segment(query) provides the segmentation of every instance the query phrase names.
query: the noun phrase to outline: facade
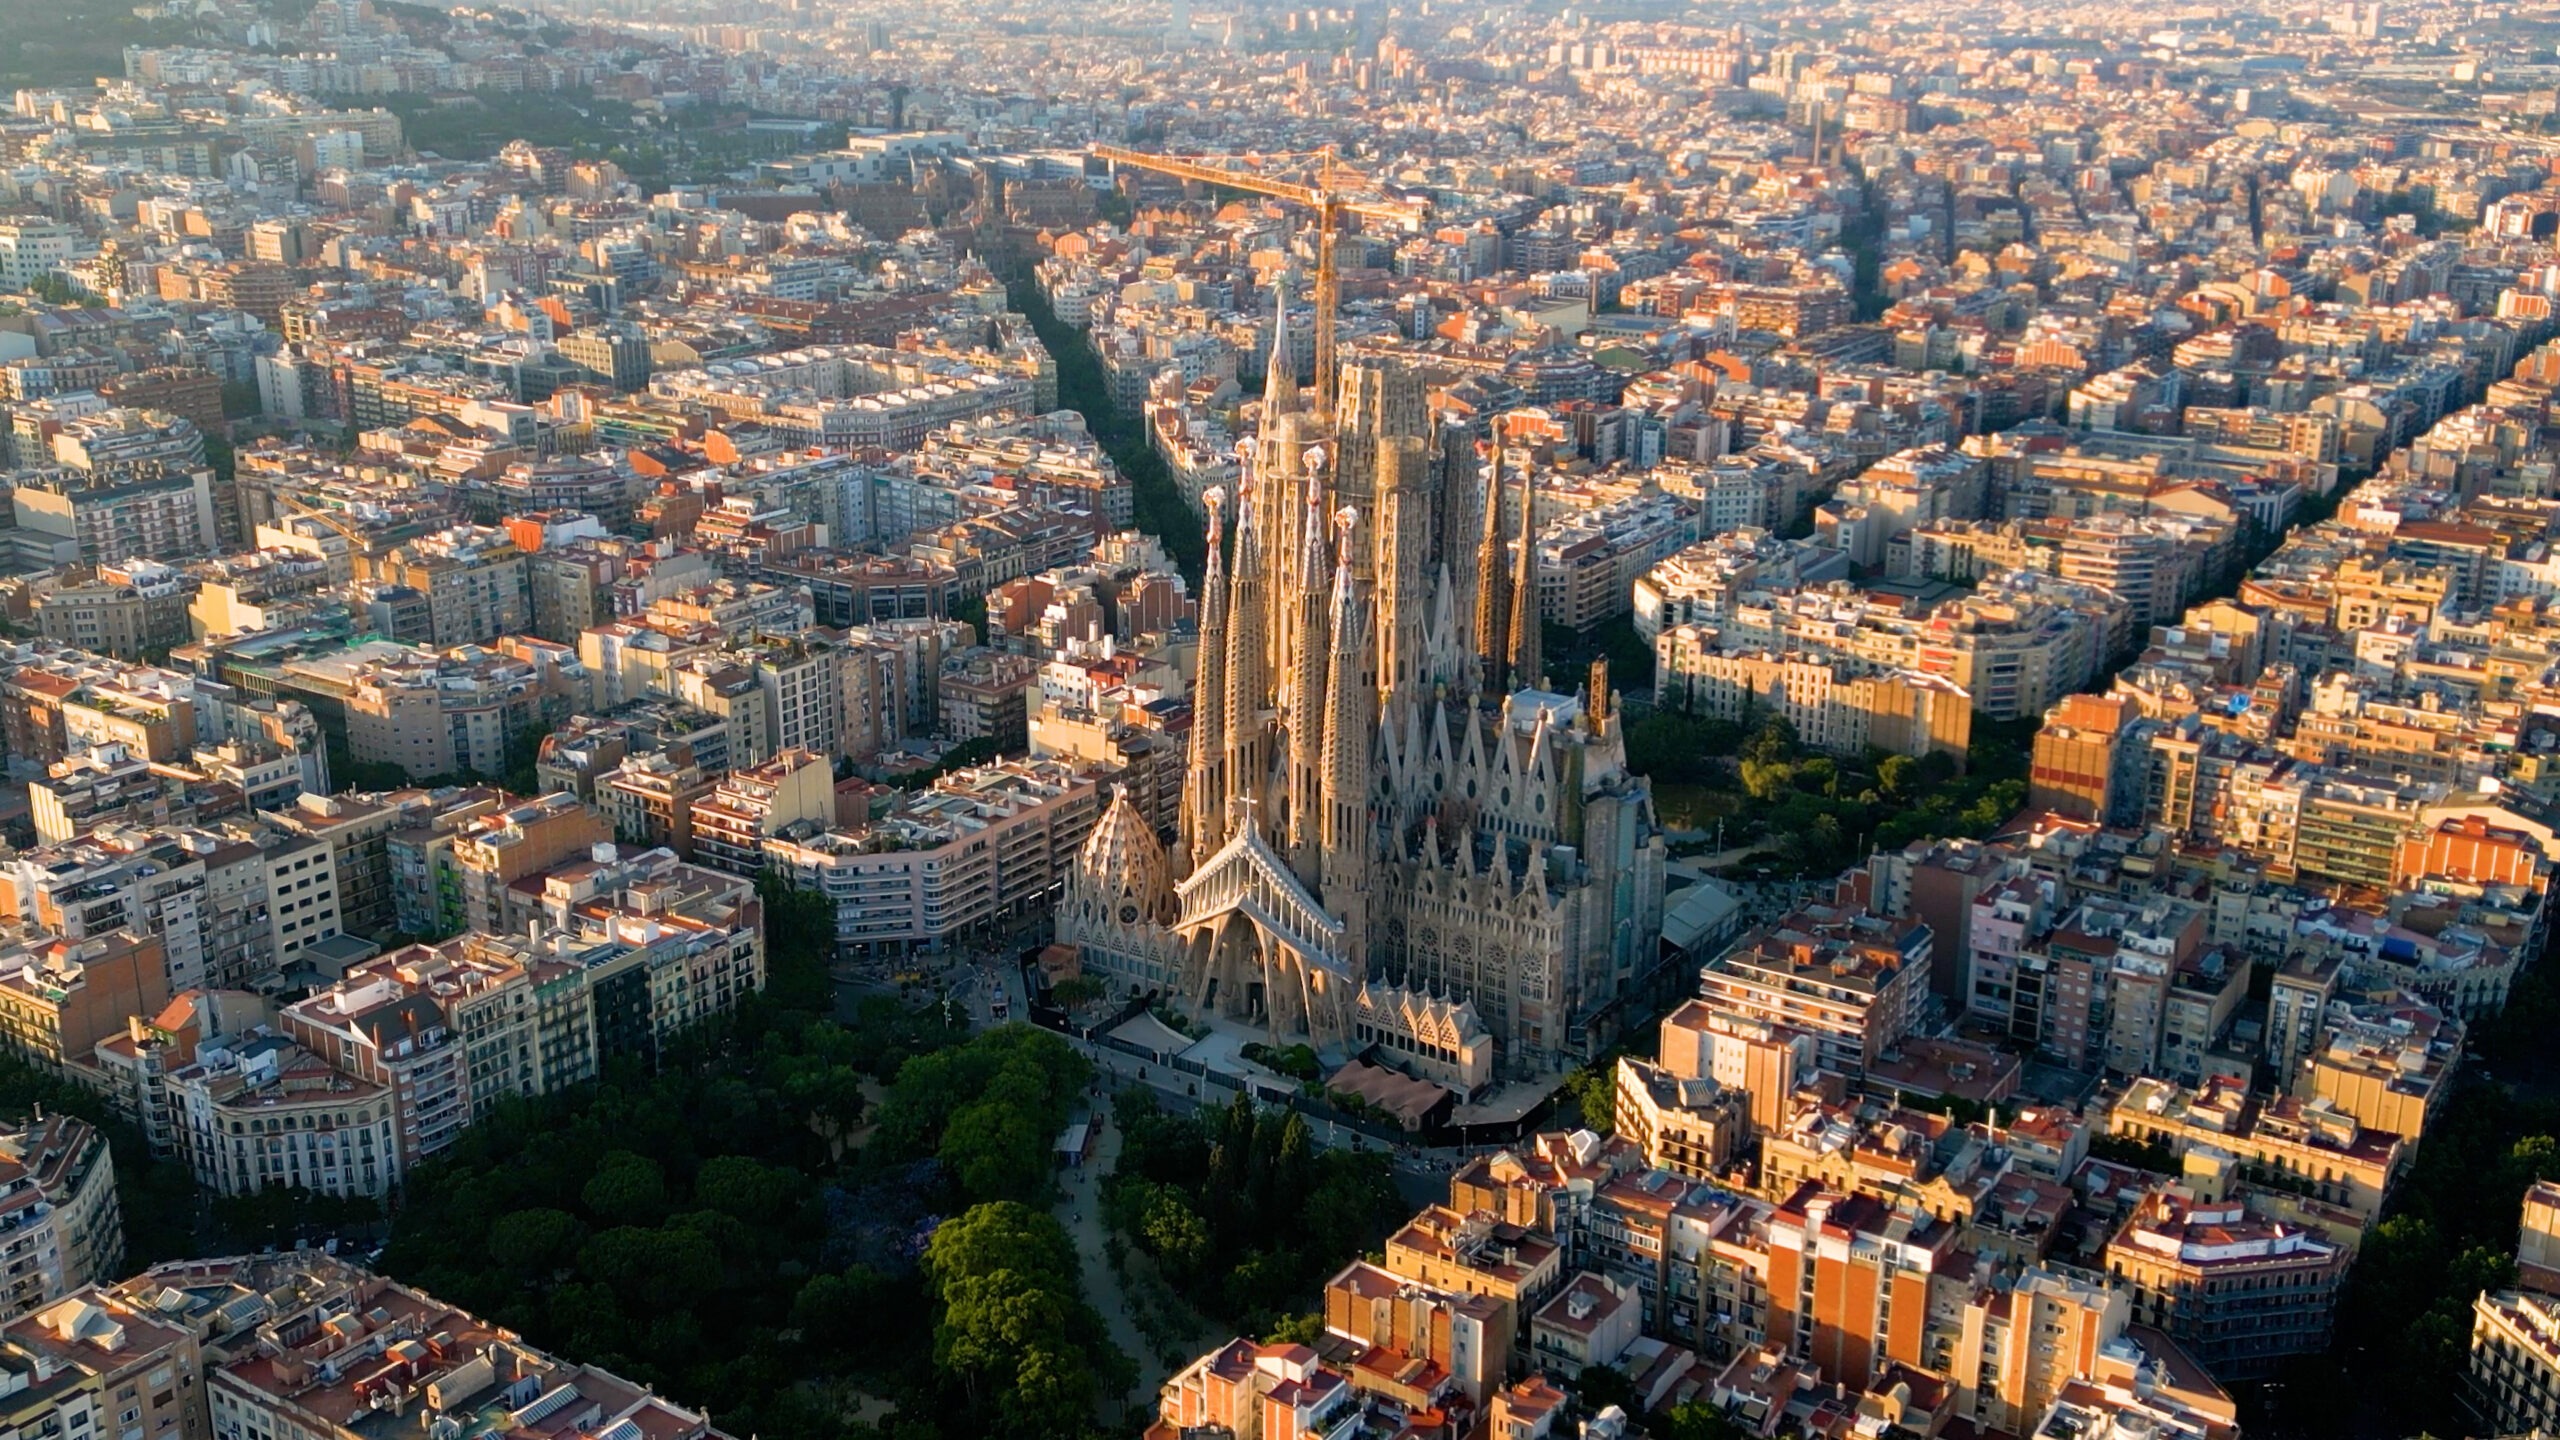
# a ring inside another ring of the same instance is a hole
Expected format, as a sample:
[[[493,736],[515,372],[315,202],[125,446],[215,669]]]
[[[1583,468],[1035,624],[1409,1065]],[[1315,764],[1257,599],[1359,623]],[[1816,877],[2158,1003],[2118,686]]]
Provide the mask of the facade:
[[[43,939],[15,944],[0,962],[0,1047],[39,1070],[61,1075],[69,1061],[89,1054],[99,1041],[123,1030],[126,1015],[156,1012],[171,996],[164,947],[156,936],[112,928],[82,939]]]
[[[64,1296],[0,1326],[0,1368],[9,1378],[0,1384],[0,1421],[23,1434],[52,1433],[155,1440],[210,1440],[202,1397],[205,1383],[198,1335],[161,1314],[145,1298],[92,1286]]]
[[[1662,561],[1697,542],[1700,518],[1694,502],[1656,492],[1566,516],[1542,532],[1537,539],[1537,577],[1539,609],[1543,620],[1584,631],[1629,609],[1635,581]]]
[[[1462,431],[1430,433],[1418,375],[1388,364],[1345,371],[1346,406],[1332,432],[1301,410],[1288,363],[1271,365],[1252,487],[1236,499],[1234,567],[1214,564],[1201,591],[1201,653],[1179,834],[1164,858],[1165,886],[1133,896],[1120,876],[1078,866],[1062,903],[1059,936],[1103,972],[1175,977],[1167,993],[1185,1008],[1215,1011],[1347,1059],[1358,992],[1374,978],[1468,1003],[1495,1040],[1500,1074],[1548,1073],[1614,1035],[1620,1001],[1656,965],[1665,851],[1646,782],[1626,771],[1622,730],[1603,670],[1579,697],[1543,689],[1534,505],[1519,505],[1519,533],[1504,534],[1499,470],[1481,487]],[[1224,527],[1227,496],[1207,494],[1213,532]],[[1443,809],[1453,799],[1472,809],[1465,824]]]
[[[1488,1297],[1432,1287],[1365,1261],[1355,1261],[1327,1282],[1324,1292],[1324,1316],[1327,1333],[1358,1344],[1386,1363],[1376,1369],[1400,1369],[1395,1360],[1411,1361],[1420,1373],[1405,1382],[1414,1403],[1426,1406],[1437,1397],[1428,1378],[1435,1370],[1463,1394],[1480,1401],[1501,1384],[1509,1372],[1516,1336],[1500,1327],[1501,1311]]]
[[[563,655],[501,653],[463,645],[443,653],[394,647],[359,661],[346,672],[343,707],[349,756],[357,761],[397,765],[412,779],[504,774],[509,747],[555,724],[588,703],[584,665]]]
[[[1914,1027],[1927,992],[1933,938],[1925,923],[1892,921],[1840,907],[1812,906],[1729,949],[1701,972],[1700,999],[1709,1009],[1812,1036],[1817,1067],[1847,1076],[1860,1076]]]
[[[1682,625],[1665,631],[1657,644],[1655,704],[1688,713],[1742,722],[1761,715],[1785,717],[1805,745],[1837,755],[1862,756],[1870,747],[1913,757],[1943,752],[1961,764],[1970,746],[1972,701],[1961,688],[1943,678],[1913,671],[1865,675],[1852,663],[1800,652],[1737,651],[1712,648],[1712,632]]]
[[[526,557],[505,530],[491,527],[460,526],[370,555],[355,556],[355,578],[362,589],[384,591],[400,588],[423,598],[424,633],[388,633],[386,637],[440,648],[485,643],[532,628]]]
[[[45,636],[88,651],[138,661],[190,639],[187,612],[190,596],[177,570],[150,560],[98,567],[87,579],[61,584],[38,595],[35,603],[37,630]]]
[[[883,958],[943,949],[961,936],[987,932],[1000,921],[1058,905],[1062,920],[1072,902],[1059,899],[1060,887],[1090,836],[1098,836],[1102,802],[1093,779],[1057,761],[1009,761],[943,776],[928,790],[913,793],[857,831],[803,827],[765,841],[764,860],[798,888],[817,891],[834,903],[838,953]],[[1122,874],[1144,884],[1155,876],[1141,860]],[[1120,829],[1133,843],[1115,854],[1143,856],[1132,829]]]
[[[0,1278],[7,1288],[0,1298],[12,1313],[22,1313],[118,1274],[126,1246],[114,1166],[104,1134],[77,1117],[38,1114],[22,1123],[0,1127]]]
[[[2135,1319],[2170,1335],[2221,1378],[2243,1380],[2265,1376],[2285,1357],[2316,1352],[2326,1345],[2335,1302],[2350,1256],[2344,1246],[2292,1223],[2255,1216],[2241,1200],[2212,1202],[2173,1189],[2147,1195],[2107,1247],[2107,1273],[2132,1289]]]
[[[272,1186],[300,1188],[330,1196],[379,1197],[391,1193],[407,1170],[398,1139],[399,1125],[389,1086],[337,1072],[327,1060],[279,1034],[261,1032],[198,1047],[192,1062],[168,1071],[160,1096],[174,1153],[210,1192],[243,1196]]]
[[[482,815],[466,823],[454,836],[452,853],[459,884],[461,917],[468,928],[481,934],[510,935],[518,932],[531,907],[513,890],[518,881],[544,873],[613,839],[609,826],[595,810],[567,792],[557,792]]]
[[[2107,1114],[2108,1133],[2161,1143],[2180,1156],[2200,1148],[2236,1161],[2241,1180],[2263,1177],[2346,1209],[2368,1222],[2378,1214],[2400,1170],[2406,1148],[2399,1137],[2367,1131],[2332,1102],[2284,1096],[2259,1102],[2225,1081],[2211,1081],[2193,1090],[2154,1078],[2134,1080]]]
[[[709,796],[690,805],[693,854],[703,865],[736,874],[752,877],[764,868],[767,839],[794,825],[830,825],[835,817],[833,767],[824,754],[791,746],[754,765],[732,770],[715,783]]]
[[[1706,1076],[1682,1077],[1664,1067],[1632,1057],[1618,1059],[1612,1127],[1641,1150],[1650,1166],[1703,1180],[1723,1177],[1742,1151],[1749,1134],[1750,1119],[1745,1094]]]
[[[646,848],[667,847],[680,857],[691,858],[694,846],[693,807],[712,798],[717,781],[689,758],[690,746],[633,756],[595,780],[593,802],[609,819],[617,842]]]
[[[2069,694],[2085,689],[2132,633],[2127,602],[2106,590],[2030,571],[2003,571],[1968,594],[1927,606],[1897,596],[1868,592],[1841,580],[1822,587],[1742,591],[1719,621],[1695,624],[1696,633],[1682,648],[1700,654],[1731,649],[1805,653],[1849,662],[1865,673],[1913,670],[1942,678],[1967,693],[1980,717],[2005,721],[2040,714]]]
[[[2466,1400],[2475,1414],[2498,1434],[2523,1434],[2550,1427],[2560,1416],[2560,1298],[2531,1291],[2482,1292],[2474,1301]]]
[[[145,557],[167,561],[215,553],[218,536],[210,470],[178,467],[151,474],[92,475],[79,470],[38,473],[20,478],[14,497],[19,526],[74,550],[67,558],[92,565]]]

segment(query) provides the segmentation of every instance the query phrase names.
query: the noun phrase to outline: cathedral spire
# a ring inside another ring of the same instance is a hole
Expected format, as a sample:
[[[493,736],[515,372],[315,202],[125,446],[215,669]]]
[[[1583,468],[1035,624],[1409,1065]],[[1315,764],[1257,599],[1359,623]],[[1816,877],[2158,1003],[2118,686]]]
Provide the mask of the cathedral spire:
[[[1482,534],[1477,556],[1474,637],[1475,647],[1483,667],[1482,683],[1486,694],[1498,696],[1506,691],[1509,611],[1501,517],[1503,451],[1498,433],[1492,446],[1482,518]]]
[[[1226,581],[1221,542],[1221,519],[1227,491],[1214,485],[1205,491],[1207,550],[1200,610],[1198,666],[1192,694],[1193,724],[1181,813],[1181,838],[1187,863],[1185,873],[1199,865],[1224,842],[1227,828],[1223,813],[1225,791],[1217,770],[1224,758],[1224,650],[1226,643]],[[1240,447],[1240,473],[1251,464],[1245,447]]]
[[[1227,603],[1227,656],[1224,668],[1225,698],[1223,721],[1225,807],[1232,811],[1237,800],[1260,800],[1266,779],[1263,744],[1263,707],[1267,694],[1264,644],[1264,576],[1254,472],[1240,470],[1234,562]]]
[[[1312,580],[1328,573],[1327,528],[1320,465],[1311,451],[1302,550],[1297,575],[1306,577],[1292,603],[1298,612],[1287,679],[1292,696],[1288,719],[1287,796],[1287,855],[1303,882],[1315,884],[1322,831],[1322,788],[1325,774],[1324,741],[1331,631],[1324,592]]]
[[[1510,591],[1509,667],[1513,686],[1544,689],[1540,608],[1536,575],[1535,508],[1532,472],[1525,468],[1521,477],[1519,530]]]
[[[1329,618],[1331,637],[1322,756],[1324,767],[1320,864],[1321,894],[1326,907],[1344,922],[1344,954],[1356,965],[1365,964],[1366,905],[1374,835],[1369,819],[1372,748],[1376,741],[1375,690],[1361,681],[1368,642],[1368,615],[1357,594],[1347,553],[1359,520],[1348,506],[1334,516],[1340,533]]]
[[[1261,417],[1264,434],[1275,434],[1277,418],[1298,409],[1299,389],[1296,381],[1294,359],[1288,336],[1288,295],[1285,276],[1274,281],[1274,303],[1273,342],[1268,363]]]
[[[1421,438],[1393,433],[1383,438],[1377,449],[1376,516],[1372,529],[1376,553],[1372,599],[1377,637],[1375,688],[1393,697],[1385,713],[1400,716],[1406,703],[1428,691],[1425,638],[1431,600],[1428,554],[1431,546],[1430,450]]]

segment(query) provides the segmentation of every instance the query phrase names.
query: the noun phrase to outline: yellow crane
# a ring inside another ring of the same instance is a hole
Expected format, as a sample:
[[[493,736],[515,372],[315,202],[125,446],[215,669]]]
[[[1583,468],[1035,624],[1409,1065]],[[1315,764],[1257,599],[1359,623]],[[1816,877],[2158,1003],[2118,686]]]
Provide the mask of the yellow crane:
[[[1098,144],[1093,153],[1109,162],[1205,184],[1221,186],[1291,202],[1314,210],[1317,224],[1317,268],[1314,302],[1317,409],[1330,414],[1336,393],[1335,341],[1339,296],[1335,246],[1344,216],[1353,215],[1404,222],[1420,220],[1426,212],[1422,205],[1388,196],[1376,180],[1340,162],[1333,147],[1303,154],[1170,156]],[[1286,178],[1266,166],[1312,164],[1311,172],[1301,179]]]
[[[268,492],[269,499],[279,512],[311,520],[335,532],[349,543],[348,563],[351,570],[357,558],[371,553],[371,540],[360,530],[324,511],[306,504],[279,488]]]

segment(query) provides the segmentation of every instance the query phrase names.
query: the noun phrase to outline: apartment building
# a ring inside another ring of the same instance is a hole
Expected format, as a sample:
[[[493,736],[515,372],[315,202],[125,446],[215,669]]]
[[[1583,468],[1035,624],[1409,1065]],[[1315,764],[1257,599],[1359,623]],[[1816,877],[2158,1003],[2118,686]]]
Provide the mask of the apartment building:
[[[1356,1414],[1356,1393],[1346,1375],[1321,1365],[1314,1349],[1298,1344],[1258,1344],[1240,1339],[1202,1357],[1166,1381],[1160,1396],[1158,1421],[1148,1433],[1177,1436],[1204,1431],[1232,1436],[1236,1440],[1286,1440],[1290,1437],[1330,1434]]]
[[[594,1056],[651,1055],[682,1031],[733,1008],[742,997],[763,987],[767,966],[762,904],[752,880],[684,863],[666,849],[631,850],[599,845],[590,858],[558,867],[544,877],[540,901],[554,957],[579,967]],[[574,1066],[552,1061],[545,1073],[567,1074]]]
[[[2225,1080],[2211,1080],[2196,1090],[2147,1076],[2133,1081],[2107,1112],[2107,1133],[2160,1143],[2181,1156],[2200,1148],[2233,1158],[2243,1181],[2261,1175],[2343,1208],[2370,1222],[2379,1212],[2398,1174],[2408,1146],[2400,1137],[2366,1130],[2332,1101],[2285,1096],[2259,1101]]]
[[[919,950],[939,950],[955,937],[1050,902],[1103,809],[1095,781],[1079,769],[1057,760],[1004,761],[943,776],[931,789],[904,796],[888,813],[859,830],[777,835],[765,843],[765,859],[799,888],[815,890],[834,902],[839,953],[893,957]]]
[[[1030,705],[1039,668],[1031,657],[996,651],[964,651],[945,658],[938,681],[939,735],[957,742],[983,738],[993,742],[998,753],[1014,753],[1029,744]],[[1051,744],[1059,744],[1053,728]]]
[[[39,634],[91,652],[137,662],[189,639],[188,609],[191,589],[179,571],[151,560],[129,559],[123,563],[98,566],[84,577],[70,577],[35,596],[35,618]]]
[[[503,1413],[510,1427],[547,1440],[594,1440],[643,1434],[655,1440],[729,1440],[703,1416],[607,1371],[553,1357],[486,1320],[316,1250],[168,1262],[117,1287],[114,1295],[156,1299],[152,1313],[215,1356],[200,1382],[182,1388],[216,1440],[362,1440],[384,1427],[425,1434]]]
[[[1981,516],[1986,498],[1986,469],[1979,458],[1940,446],[1933,446],[1891,454],[1837,487],[1832,498],[1815,508],[1814,525],[1823,546],[1843,552],[1863,570],[1885,567],[1890,543],[1917,528],[1941,520],[1968,520]],[[1898,573],[1938,574],[1930,569],[1906,570]]]
[[[614,840],[606,819],[571,793],[557,792],[486,813],[466,822],[452,837],[453,864],[458,880],[461,919],[467,928],[484,934],[511,935],[520,932],[531,908],[513,889],[518,883]]]
[[[2524,1434],[2560,1423],[2560,1297],[2531,1290],[2484,1292],[2474,1300],[2469,1366],[2466,1375],[2466,1402],[2483,1424],[2499,1434]]]
[[[1942,677],[1914,671],[1867,673],[1854,662],[1816,653],[1723,648],[1715,631],[1696,626],[1665,629],[1656,642],[1656,706],[1738,722],[1757,716],[1784,716],[1805,745],[1836,755],[1861,756],[1871,748],[1914,757],[1943,752],[1961,765],[1969,749],[1973,716],[1972,698],[1958,685]]]
[[[1698,541],[1700,516],[1694,502],[1657,492],[1567,515],[1541,531],[1535,541],[1535,569],[1540,615],[1547,621],[1583,631],[1629,609],[1634,582],[1653,567]]]
[[[1747,937],[1701,971],[1699,999],[1709,1009],[1811,1036],[1817,1067],[1850,1077],[1861,1075],[1914,1026],[1927,990],[1933,940],[1928,926],[1913,920],[1888,920],[1848,906],[1815,904]]]
[[[2170,1335],[2217,1376],[2231,1381],[2263,1378],[2286,1356],[2318,1352],[2327,1344],[2334,1305],[2352,1255],[2346,1247],[2291,1222],[2255,1215],[2241,1199],[2214,1200],[2180,1189],[2162,1189],[2145,1196],[2106,1247],[2106,1272],[2132,1290],[2135,1319]]]
[[[1501,1304],[1485,1295],[1437,1288],[1361,1259],[1348,1265],[1325,1283],[1322,1310],[1327,1332],[1364,1347],[1354,1368],[1385,1378],[1389,1395],[1415,1409],[1427,1408],[1442,1398],[1440,1387],[1446,1383],[1481,1404],[1510,1374],[1517,1336],[1504,1328]]]
[[[1632,1057],[1620,1057],[1616,1070],[1612,1128],[1641,1151],[1648,1165],[1680,1175],[1710,1180],[1724,1177],[1743,1148],[1750,1129],[1745,1096],[1710,1077],[1680,1077],[1660,1065]]]
[[[375,1198],[392,1192],[412,1166],[506,1096],[546,1094],[591,1078],[612,1055],[654,1056],[671,1037],[731,1008],[765,981],[761,906],[750,882],[683,864],[664,850],[625,855],[609,847],[545,873],[529,895],[531,929],[525,937],[473,934],[438,945],[417,945],[353,966],[342,980],[277,1012],[247,993],[192,991],[97,1046],[80,1073],[210,1189],[232,1195],[274,1183]]]
[[[90,1054],[100,1041],[123,1030],[127,1015],[156,1013],[171,996],[162,945],[156,936],[117,928],[76,940],[23,931],[0,951],[0,1047],[41,1071],[61,1075],[72,1060]]]
[[[1384,1267],[1395,1275],[1444,1290],[1483,1297],[1498,1307],[1494,1332],[1515,1338],[1524,1332],[1529,1315],[1563,1284],[1566,1273],[1563,1248],[1550,1238],[1483,1213],[1464,1215],[1445,1206],[1428,1206],[1385,1240]]]
[[[1970,593],[1929,606],[1858,589],[1845,582],[1780,592],[1753,590],[1737,596],[1725,618],[1705,625],[1691,646],[1700,653],[1737,648],[1840,658],[1872,672],[1915,671],[1944,678],[1965,692],[1981,717],[2002,721],[2040,713],[2068,694],[2085,688],[2132,635],[2126,602],[2104,590],[2026,571],[2004,572]]]
[[[438,1000],[395,968],[380,963],[282,1011],[279,1018],[281,1033],[320,1062],[332,1087],[345,1080],[349,1121],[364,1130],[391,1127],[380,1161],[386,1187],[408,1168],[448,1146],[474,1115],[470,1054]],[[356,1096],[381,1096],[358,1108]]]
[[[201,440],[189,426],[187,435],[196,440],[198,453],[192,462],[177,456],[151,473],[126,469],[99,473],[84,467],[37,471],[20,476],[12,498],[20,528],[70,552],[65,558],[94,566],[141,557],[175,560],[215,553],[219,539],[211,470],[201,467]],[[90,438],[104,445],[105,435],[92,426]]]
[[[383,838],[385,862],[390,880],[394,927],[401,933],[431,939],[447,938],[467,927],[462,867],[456,856],[456,842],[476,821],[510,804],[512,796],[490,787],[456,788],[422,792],[430,802]],[[546,788],[549,793],[570,794],[574,791]]]
[[[171,1152],[207,1190],[220,1195],[249,1195],[272,1186],[300,1188],[331,1196],[378,1198],[391,1194],[407,1172],[391,1088],[344,1073],[288,1037],[262,1028],[241,1035],[216,1037],[194,1048],[191,1060],[168,1068],[160,1078],[157,1099]]]
[[[285,622],[288,617],[306,613],[331,580],[328,561],[297,549],[262,548],[209,561],[195,567],[198,585],[187,603],[187,619],[194,638],[221,637],[265,630]]]
[[[864,718],[848,709],[859,704],[863,693],[845,674],[853,659],[846,647],[818,638],[765,639],[746,648],[758,686],[763,690],[769,728],[767,742],[775,752],[798,749],[826,757],[847,752],[847,735],[868,728]],[[790,631],[795,634],[807,628],[804,605]]]
[[[356,582],[363,587],[404,587],[424,598],[428,625],[426,634],[388,637],[442,648],[491,642],[502,636],[527,630],[532,622],[525,556],[504,528],[465,525],[406,542],[378,554],[358,554],[353,561]]]
[[[2140,774],[2127,772],[2129,749],[2120,741],[2137,714],[2131,696],[2071,695],[2047,711],[2033,743],[2029,803],[2038,808],[2076,818],[2119,824],[2130,819],[2139,805]]]
[[[366,935],[387,935],[402,928],[396,922],[397,901],[389,857],[389,837],[430,810],[436,802],[424,791],[398,791],[369,796],[351,793],[298,795],[292,804],[267,812],[266,822],[278,830],[325,844],[331,852],[340,924],[345,931]],[[289,890],[303,890],[300,874],[291,874]]]
[[[709,775],[690,759],[691,747],[680,744],[673,748],[630,757],[595,780],[593,802],[609,819],[616,841],[644,848],[666,847],[685,859],[694,854],[693,808],[711,799],[720,777]]]
[[[467,646],[441,652],[385,646],[343,668],[342,708],[349,756],[356,761],[396,765],[412,780],[505,773],[509,747],[593,703],[586,667],[563,656],[508,654]]]
[[[2462,1058],[2464,1027],[2421,1001],[2405,1000],[2330,1009],[2317,1046],[2307,1056],[2300,1088],[2351,1116],[2361,1128],[2416,1144],[2452,1092],[2452,1078]]]
[[[17,1124],[0,1124],[0,1300],[12,1314],[20,1314],[104,1280],[118,1271],[126,1246],[113,1162],[105,1136],[84,1120],[39,1111]]]
[[[22,291],[39,278],[54,275],[96,248],[85,231],[80,226],[25,218],[0,225],[0,284],[13,291]]]
[[[1648,1334],[1708,1355],[1763,1339],[1770,1312],[1766,1235],[1772,1208],[1767,1202],[1663,1171],[1644,1172],[1627,1147],[1609,1146],[1572,1167],[1593,1189],[1586,1209],[1566,1208],[1559,1217],[1568,1227],[1556,1238],[1588,1266],[1631,1285],[1640,1297]]]
[[[52,763],[42,778],[30,781],[27,794],[38,844],[59,845],[109,824],[146,825],[213,819],[238,808],[240,798],[196,782],[197,778],[173,766],[157,765],[131,755],[120,745],[109,744]]]
[[[1868,1196],[1841,1194],[1809,1182],[1772,1212],[1768,1230],[1768,1345],[1814,1364],[1828,1377],[1862,1388],[1893,1363],[1944,1369],[1944,1358],[1925,1353],[1931,1275],[1956,1265],[1958,1227],[1931,1216],[1905,1214]]]
[[[1588,1271],[1579,1273],[1532,1315],[1528,1353],[1536,1364],[1554,1374],[1578,1377],[1591,1367],[1613,1365],[1633,1346],[1641,1331],[1641,1299],[1634,1286]]]
[[[0,1326],[0,1422],[19,1434],[112,1437],[116,1440],[210,1440],[203,1398],[204,1379],[197,1335],[159,1313],[146,1298],[91,1286],[77,1290]]]
[[[1815,1079],[1816,1054],[1812,1035],[1771,1022],[1717,1009],[1701,1000],[1688,1000],[1672,1011],[1660,1024],[1657,1051],[1663,1071],[1680,1080],[1710,1079],[1744,1097],[1747,1120],[1754,1135],[1765,1135],[1786,1122],[1796,1090]]]
[[[835,820],[833,766],[825,754],[791,746],[754,765],[732,770],[715,782],[709,797],[691,805],[689,816],[694,857],[706,866],[751,877],[765,868],[767,841],[793,826],[826,827]]]

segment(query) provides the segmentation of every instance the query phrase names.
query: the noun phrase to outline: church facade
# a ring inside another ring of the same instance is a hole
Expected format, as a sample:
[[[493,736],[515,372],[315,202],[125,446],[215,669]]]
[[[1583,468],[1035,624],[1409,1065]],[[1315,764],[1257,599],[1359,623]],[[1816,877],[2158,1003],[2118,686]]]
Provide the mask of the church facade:
[[[1602,665],[1571,694],[1550,685],[1540,654],[1538,601],[1524,477],[1522,533],[1504,543],[1500,446],[1484,465],[1471,429],[1430,417],[1418,375],[1395,366],[1345,366],[1338,416],[1306,413],[1282,358],[1265,389],[1262,439],[1243,450],[1236,495],[1207,492],[1211,552],[1200,602],[1200,657],[1179,834],[1164,845],[1125,798],[1116,798],[1066,881],[1057,936],[1118,993],[1156,993],[1176,1009],[1266,1028],[1274,1044],[1309,1043],[1331,1064],[1376,1046],[1389,1061],[1490,1050],[1500,1078],[1550,1075],[1607,1045],[1633,989],[1656,968],[1667,852],[1646,779],[1627,772],[1620,717]]]

